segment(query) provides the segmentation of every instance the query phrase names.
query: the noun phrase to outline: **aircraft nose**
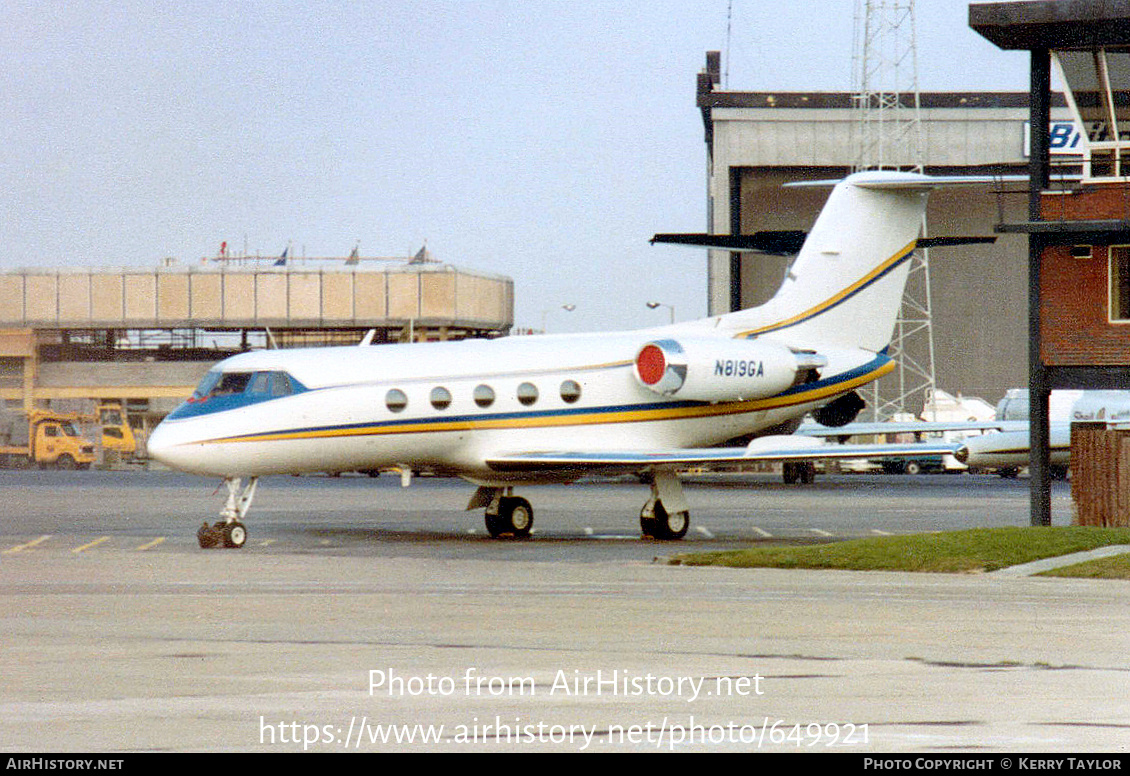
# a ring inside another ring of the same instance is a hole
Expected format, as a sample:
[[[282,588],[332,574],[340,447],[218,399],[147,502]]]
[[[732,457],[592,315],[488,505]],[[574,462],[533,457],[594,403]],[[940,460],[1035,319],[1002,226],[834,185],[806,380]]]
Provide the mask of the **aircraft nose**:
[[[146,451],[151,459],[160,463],[167,463],[165,457],[168,452],[168,429],[165,428],[165,424],[157,424],[157,428],[153,429],[149,434],[149,438],[146,444]]]
[[[160,423],[151,433],[147,441],[146,447],[149,458],[165,465],[176,468],[176,464],[172,455],[173,445],[170,432],[165,423]]]

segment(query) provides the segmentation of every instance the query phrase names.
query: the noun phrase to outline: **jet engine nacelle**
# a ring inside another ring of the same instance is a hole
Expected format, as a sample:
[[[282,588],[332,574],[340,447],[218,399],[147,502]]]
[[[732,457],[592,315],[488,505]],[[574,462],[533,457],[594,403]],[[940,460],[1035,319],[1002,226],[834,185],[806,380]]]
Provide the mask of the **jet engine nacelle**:
[[[791,387],[798,382],[798,372],[806,372],[824,365],[823,359],[808,353],[798,355],[786,346],[774,342],[724,339],[693,339],[682,338],[651,341],[642,346],[635,357],[635,376],[642,386],[658,394],[691,400],[715,402],[748,400],[773,396]]]

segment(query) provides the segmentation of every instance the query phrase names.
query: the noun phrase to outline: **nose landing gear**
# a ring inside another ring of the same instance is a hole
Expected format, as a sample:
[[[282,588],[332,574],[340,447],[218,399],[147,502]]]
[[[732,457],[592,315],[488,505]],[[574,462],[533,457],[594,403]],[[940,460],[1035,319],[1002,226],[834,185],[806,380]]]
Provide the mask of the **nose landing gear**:
[[[223,547],[237,549],[243,547],[247,540],[248,532],[242,521],[249,509],[257,488],[258,477],[252,477],[244,487],[241,478],[227,478],[224,482],[228,489],[228,496],[220,516],[220,520],[210,526],[206,521],[197,532],[198,545],[203,549],[208,549],[222,544]]]

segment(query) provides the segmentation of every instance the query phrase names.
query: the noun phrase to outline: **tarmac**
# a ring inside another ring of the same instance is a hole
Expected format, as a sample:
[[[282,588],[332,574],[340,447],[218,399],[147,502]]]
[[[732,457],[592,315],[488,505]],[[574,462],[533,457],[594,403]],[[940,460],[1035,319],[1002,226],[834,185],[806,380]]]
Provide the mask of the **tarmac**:
[[[1130,587],[1120,582],[983,574],[963,575],[693,568],[634,562],[566,563],[257,553],[253,550],[203,552],[45,551],[40,545],[3,557],[0,574],[0,749],[8,752],[261,751],[583,752],[602,751],[1115,752],[1130,750]]]

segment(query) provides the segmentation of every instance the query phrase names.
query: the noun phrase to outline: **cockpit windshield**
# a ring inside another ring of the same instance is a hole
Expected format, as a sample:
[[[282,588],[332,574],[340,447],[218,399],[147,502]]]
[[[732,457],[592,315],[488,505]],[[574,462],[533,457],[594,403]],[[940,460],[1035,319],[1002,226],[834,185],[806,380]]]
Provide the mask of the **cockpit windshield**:
[[[260,371],[224,371],[215,369],[208,372],[195,389],[189,401],[169,417],[180,417],[224,410],[303,392],[307,389],[287,372],[266,370]]]
[[[276,397],[285,396],[297,392],[296,385],[300,385],[287,372],[273,371],[239,372],[222,372],[214,369],[208,373],[194,391],[192,397],[197,400],[214,397],[244,394],[255,395],[259,397]]]

